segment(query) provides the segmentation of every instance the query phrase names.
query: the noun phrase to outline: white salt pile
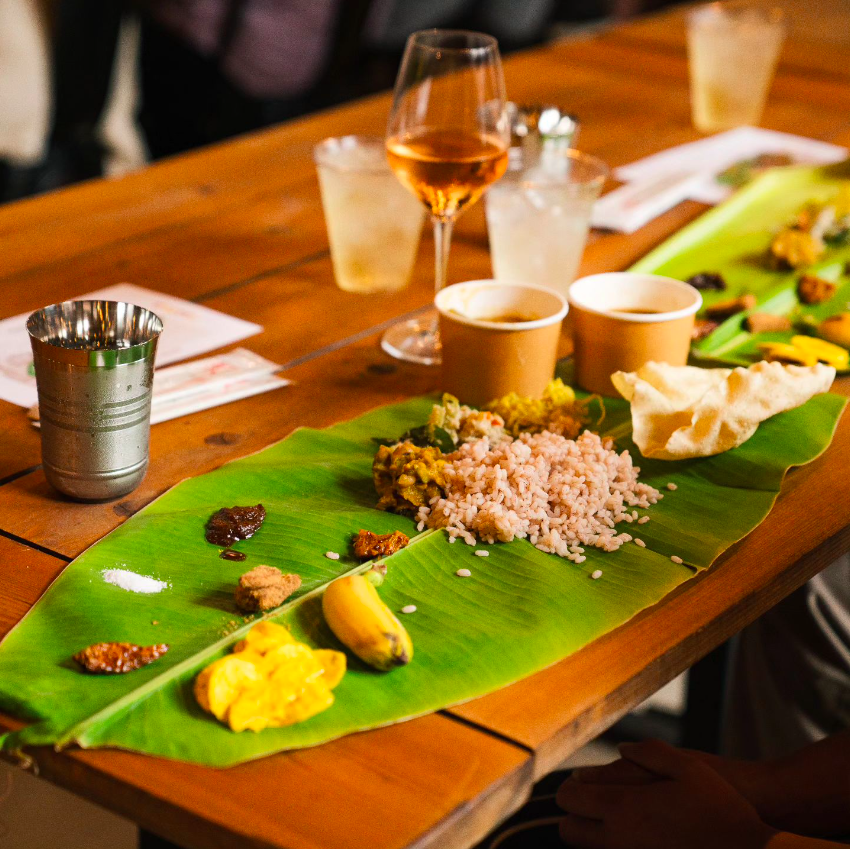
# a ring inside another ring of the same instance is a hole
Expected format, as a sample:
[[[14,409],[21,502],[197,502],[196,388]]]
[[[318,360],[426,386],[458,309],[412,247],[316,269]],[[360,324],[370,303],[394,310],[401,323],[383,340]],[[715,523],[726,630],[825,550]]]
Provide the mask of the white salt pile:
[[[120,569],[106,569],[101,572],[104,581],[127,591],[146,594],[158,593],[171,586],[168,582],[160,581],[148,576],[143,576],[128,570]]]

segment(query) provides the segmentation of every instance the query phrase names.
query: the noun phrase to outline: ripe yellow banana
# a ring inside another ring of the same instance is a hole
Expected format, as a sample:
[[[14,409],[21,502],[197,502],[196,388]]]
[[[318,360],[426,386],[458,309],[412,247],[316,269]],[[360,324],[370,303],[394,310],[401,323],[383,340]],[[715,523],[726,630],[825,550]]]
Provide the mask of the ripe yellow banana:
[[[850,359],[850,352],[836,344],[814,337],[802,335],[792,337],[792,345],[817,357],[817,359],[840,370],[847,369]]]
[[[816,365],[818,361],[817,356],[813,353],[789,343],[774,342],[760,344],[759,349],[763,352],[764,358],[770,361],[776,361],[786,363],[797,364],[810,367]]]
[[[395,667],[407,664],[413,657],[413,644],[405,628],[379,596],[374,586],[362,575],[353,575],[336,579],[328,586],[322,597],[322,606],[325,619],[336,637],[364,662],[382,671],[387,671]]]

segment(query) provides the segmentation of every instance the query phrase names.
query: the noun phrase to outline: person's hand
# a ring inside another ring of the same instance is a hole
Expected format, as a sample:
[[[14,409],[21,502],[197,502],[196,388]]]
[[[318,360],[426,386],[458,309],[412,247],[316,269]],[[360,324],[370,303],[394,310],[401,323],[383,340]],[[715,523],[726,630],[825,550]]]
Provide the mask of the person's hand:
[[[763,849],[775,831],[760,820],[754,807],[712,768],[693,755],[679,751],[660,741],[621,746],[622,759],[609,766],[582,770],[562,785],[557,795],[557,803],[566,813],[560,829],[562,840],[575,849]]]
[[[710,767],[732,786],[754,806],[763,820],[773,825],[775,789],[780,780],[781,771],[773,761],[749,761],[727,758],[705,752],[686,750],[686,752]]]
[[[764,822],[783,831],[823,836],[844,835],[850,831],[850,730],[832,736],[778,759],[756,762],[730,759],[698,752],[691,753],[710,767],[733,786],[755,807]]]
[[[680,753],[694,757],[709,766],[731,785],[755,807],[762,819],[767,819],[761,807],[767,807],[770,786],[774,783],[777,770],[771,762],[746,761],[727,758],[695,750],[679,749]],[[657,779],[656,775],[624,757],[609,764],[579,768],[574,771],[572,777],[581,782],[596,784],[633,784],[648,783]]]

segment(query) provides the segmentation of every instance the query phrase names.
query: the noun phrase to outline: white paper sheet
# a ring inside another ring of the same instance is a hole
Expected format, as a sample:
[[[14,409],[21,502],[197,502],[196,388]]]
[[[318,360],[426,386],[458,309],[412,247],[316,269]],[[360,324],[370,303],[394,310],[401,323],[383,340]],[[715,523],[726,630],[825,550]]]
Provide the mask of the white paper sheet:
[[[157,424],[255,395],[288,386],[292,381],[276,375],[279,365],[243,348],[237,348],[226,353],[156,370],[153,385],[153,395],[151,399],[151,425]],[[37,404],[28,411],[34,427],[39,427]]]
[[[236,342],[262,331],[260,326],[176,297],[146,289],[129,283],[122,283],[79,296],[75,299],[102,299],[133,303],[153,311],[163,320],[164,329],[158,344],[156,364],[161,366],[205,353]],[[25,324],[29,312],[0,321],[0,398],[15,404],[29,408],[37,402],[36,384],[32,369],[31,347]]]
[[[238,348],[229,352],[157,370],[152,391],[151,425],[290,385],[291,381],[276,375],[279,365],[243,348]],[[39,410],[36,404],[27,412],[34,426],[39,427]]]
[[[687,173],[701,173],[704,179],[694,185],[689,195],[691,199],[711,204],[717,203],[727,198],[734,189],[717,181],[716,176],[737,162],[755,157],[763,153],[786,153],[794,159],[796,164],[829,164],[848,158],[848,150],[843,147],[795,135],[754,127],[741,127],[687,144],[674,147],[616,169],[613,176],[622,181],[629,182],[659,179],[667,175]]]
[[[290,385],[292,381],[272,374],[263,374],[231,379],[214,392],[200,392],[181,398],[172,398],[167,396],[158,403],[152,404],[151,423],[153,425],[186,415],[219,406]]]
[[[701,183],[703,178],[700,174],[672,173],[643,180],[628,182],[602,196],[594,205],[591,216],[591,223],[593,227],[611,230],[629,234],[634,232],[688,198],[697,183]]]

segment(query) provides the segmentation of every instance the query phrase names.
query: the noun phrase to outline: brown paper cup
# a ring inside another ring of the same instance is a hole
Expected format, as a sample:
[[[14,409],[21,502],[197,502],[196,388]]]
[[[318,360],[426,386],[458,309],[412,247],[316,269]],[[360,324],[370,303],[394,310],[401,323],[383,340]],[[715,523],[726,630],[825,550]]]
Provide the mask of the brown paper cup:
[[[664,362],[673,365],[685,365],[688,359],[695,314],[702,306],[702,296],[693,286],[674,279],[647,274],[625,272],[613,272],[584,277],[574,283],[569,292],[574,338],[574,353],[577,383],[586,390],[604,395],[619,396],[609,377],[616,371],[634,371],[649,361]]]
[[[442,388],[470,405],[481,406],[512,391],[524,396],[539,397],[554,374],[561,327],[569,306],[562,295],[542,287],[483,280],[452,285],[438,293],[434,303],[439,311],[440,333],[442,345]]]

